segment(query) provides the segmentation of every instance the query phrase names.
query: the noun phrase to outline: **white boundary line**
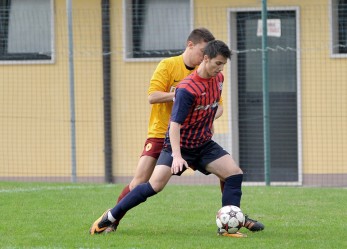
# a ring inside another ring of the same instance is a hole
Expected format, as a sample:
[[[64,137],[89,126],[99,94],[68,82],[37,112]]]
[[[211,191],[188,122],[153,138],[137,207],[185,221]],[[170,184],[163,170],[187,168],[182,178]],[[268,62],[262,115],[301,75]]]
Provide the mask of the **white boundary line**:
[[[19,188],[9,189],[0,189],[0,193],[12,193],[31,192],[47,191],[56,190],[60,190],[79,189],[83,189],[102,188],[107,188],[114,187],[117,185],[113,184],[109,184],[105,185],[96,185],[76,186],[72,186],[74,185],[68,186],[56,186],[52,187],[46,186],[38,187],[22,188],[24,187]]]

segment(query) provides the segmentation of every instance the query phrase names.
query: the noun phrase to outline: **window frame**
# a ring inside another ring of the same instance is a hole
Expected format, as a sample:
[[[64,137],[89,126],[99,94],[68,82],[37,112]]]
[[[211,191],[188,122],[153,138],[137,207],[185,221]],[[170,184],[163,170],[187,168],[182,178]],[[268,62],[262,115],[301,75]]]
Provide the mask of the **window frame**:
[[[338,44],[339,42],[338,38],[339,28],[339,20],[337,11],[338,3],[339,0],[330,0],[329,3],[329,7],[330,27],[330,57],[333,58],[347,58],[347,52],[343,53],[339,52],[339,48],[334,46],[334,44]]]
[[[132,42],[133,44],[132,34],[133,36],[132,29],[132,20],[130,16],[128,14],[127,8],[129,5],[131,0],[123,0],[123,54],[123,60],[127,62],[156,62],[162,60],[163,58],[167,58],[170,56],[158,57],[133,57],[133,47]],[[191,31],[193,29],[194,19],[194,1],[192,0],[185,0],[190,3],[189,4],[190,8],[190,22],[189,26]]]
[[[0,65],[7,64],[53,64],[55,61],[55,52],[54,47],[55,36],[54,9],[54,0],[46,0],[49,1],[50,7],[50,20],[51,24],[50,31],[50,47],[51,53],[49,57],[48,55],[46,60],[43,55],[39,55],[38,53],[19,53],[5,54],[4,52],[4,55],[0,57]],[[35,59],[35,55],[43,58],[39,58]],[[24,58],[28,56],[28,59]],[[5,57],[8,56],[8,58]]]

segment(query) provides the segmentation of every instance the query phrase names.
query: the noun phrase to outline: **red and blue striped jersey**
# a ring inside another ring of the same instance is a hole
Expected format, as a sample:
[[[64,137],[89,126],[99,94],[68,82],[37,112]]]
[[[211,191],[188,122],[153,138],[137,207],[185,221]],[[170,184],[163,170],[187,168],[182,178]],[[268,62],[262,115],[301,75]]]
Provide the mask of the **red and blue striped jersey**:
[[[221,96],[224,77],[222,73],[219,73],[214,77],[207,79],[201,78],[196,71],[183,80],[177,87],[175,93],[175,99],[170,120],[177,123],[181,124],[180,137],[181,147],[186,148],[196,148],[212,139],[212,126]],[[167,132],[165,141],[165,145],[170,144],[169,133]]]

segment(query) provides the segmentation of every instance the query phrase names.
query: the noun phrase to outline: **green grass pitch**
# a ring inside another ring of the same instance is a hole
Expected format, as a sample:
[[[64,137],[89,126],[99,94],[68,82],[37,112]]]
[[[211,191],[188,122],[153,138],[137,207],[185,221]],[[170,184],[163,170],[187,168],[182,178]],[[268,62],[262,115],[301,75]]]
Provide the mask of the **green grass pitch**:
[[[108,208],[113,206],[123,185],[99,184],[28,183],[0,182],[0,248],[35,248],[39,249],[52,248],[88,248],[157,249],[174,248],[183,249],[260,248],[289,248],[336,249],[347,248],[347,189],[339,188],[270,187],[243,187],[242,211],[252,218],[261,220],[265,225],[265,230],[257,233],[250,232],[243,227],[241,231],[247,234],[248,238],[239,238],[221,237],[216,235],[215,214],[221,205],[221,195],[218,186],[183,186],[169,185],[160,193],[127,213],[115,234],[89,236],[89,226]]]

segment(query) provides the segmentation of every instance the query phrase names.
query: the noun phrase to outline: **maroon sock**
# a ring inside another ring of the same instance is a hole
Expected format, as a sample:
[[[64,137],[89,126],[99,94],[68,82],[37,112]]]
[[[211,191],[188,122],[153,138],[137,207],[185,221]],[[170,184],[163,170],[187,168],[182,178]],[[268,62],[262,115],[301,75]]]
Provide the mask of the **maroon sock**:
[[[129,185],[128,185],[125,187],[124,188],[118,198],[117,203],[119,203],[130,191]]]

